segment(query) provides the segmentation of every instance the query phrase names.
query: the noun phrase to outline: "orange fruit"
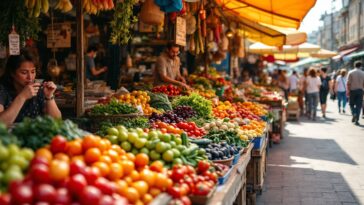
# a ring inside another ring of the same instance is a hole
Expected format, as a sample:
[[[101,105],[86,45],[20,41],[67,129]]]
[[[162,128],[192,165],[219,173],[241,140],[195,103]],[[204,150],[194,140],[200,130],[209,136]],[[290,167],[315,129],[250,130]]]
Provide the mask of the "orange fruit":
[[[150,168],[152,171],[161,172],[163,169],[163,162],[159,161],[154,161],[150,166]]]
[[[45,159],[48,161],[51,161],[53,157],[53,156],[50,150],[45,148],[41,148],[37,150],[35,156],[44,158]]]
[[[133,181],[138,181],[140,179],[140,175],[138,171],[134,170],[128,175],[132,178]]]
[[[149,186],[150,187],[154,186],[155,185],[156,177],[156,173],[147,169],[142,170],[139,174],[140,174],[140,180],[145,181]]]
[[[140,153],[136,155],[135,160],[135,165],[138,167],[143,167],[149,164],[149,158],[147,154],[143,153]]]
[[[90,135],[86,136],[85,136],[82,141],[82,147],[84,151],[85,151],[91,148],[95,148],[99,147],[100,144],[98,143],[101,141],[100,138]]]
[[[138,182],[134,182],[131,186],[135,188],[138,192],[140,195],[141,196],[142,196],[147,193],[149,188],[148,184],[144,181],[136,181]]]
[[[116,152],[120,155],[125,155],[126,154],[125,150],[124,150],[118,145],[111,145],[111,150],[117,151]]]
[[[139,200],[135,202],[135,205],[144,205],[143,201],[141,200]]]
[[[123,171],[122,166],[118,163],[112,163],[109,168],[110,168],[110,170],[108,174],[108,178],[111,180],[115,180],[120,179],[123,175]]]
[[[66,151],[69,156],[73,156],[82,154],[82,145],[81,141],[75,140],[73,141],[68,142],[66,147]]]
[[[85,160],[85,162],[90,164],[95,162],[99,160],[101,156],[101,151],[97,148],[91,148],[87,150],[84,156]]]
[[[113,162],[117,162],[121,159],[120,158],[117,151],[113,150],[111,150],[111,149],[107,151],[107,155],[110,157]]]
[[[142,199],[142,201],[145,203],[143,204],[148,204],[153,200],[153,196],[150,194],[148,193],[144,195]]]
[[[55,181],[60,181],[66,179],[69,175],[69,164],[66,162],[59,160],[52,160],[50,164],[49,170],[50,176],[51,179]]]
[[[116,183],[116,188],[117,186],[116,192],[121,195],[124,196],[125,196],[126,191],[129,185],[128,184],[125,180],[117,180]]]
[[[123,178],[124,180],[129,186],[132,185],[133,181],[131,177],[129,176]]]
[[[111,164],[112,162],[111,158],[109,157],[111,156],[103,155],[99,158],[100,163],[101,162],[104,162],[108,164]]]
[[[92,164],[92,166],[98,168],[100,172],[100,175],[104,177],[108,175],[110,171],[110,168],[108,164],[104,162],[94,162],[96,163]]]
[[[74,156],[71,158],[71,162],[75,161],[79,161],[77,160],[84,162],[84,156],[82,155],[77,155],[79,156]]]
[[[169,184],[167,176],[163,174],[159,173],[156,174],[156,178],[155,187],[156,187],[160,189],[164,189],[168,187]]]
[[[111,142],[109,140],[105,139],[101,139],[99,143],[99,147],[100,151],[105,151],[109,149],[110,149],[111,145]]]
[[[69,156],[63,153],[56,153],[58,154],[54,155],[54,159],[55,159],[69,163],[70,161],[70,160]]]
[[[150,187],[149,194],[152,195],[154,197],[158,196],[161,192],[161,190],[157,188],[153,187],[151,189]]]
[[[124,173],[124,174],[129,175],[135,168],[135,167],[134,163],[129,160],[121,160],[123,161],[119,162],[122,166]]]
[[[130,203],[134,203],[138,201],[140,197],[140,195],[136,189],[132,187],[128,187],[126,193],[125,197],[127,198]]]
[[[132,153],[127,153],[126,155],[130,161],[135,162],[135,155]]]

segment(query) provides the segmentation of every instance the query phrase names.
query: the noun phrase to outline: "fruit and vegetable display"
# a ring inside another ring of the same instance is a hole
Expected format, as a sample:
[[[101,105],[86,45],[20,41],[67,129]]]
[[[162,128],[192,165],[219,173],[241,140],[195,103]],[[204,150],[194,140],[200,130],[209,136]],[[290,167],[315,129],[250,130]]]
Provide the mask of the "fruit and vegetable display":
[[[178,87],[170,84],[171,85],[163,85],[157,86],[152,89],[152,92],[157,93],[163,93],[169,96],[177,96],[181,94],[181,88]]]
[[[172,111],[168,111],[162,114],[152,113],[152,114],[149,119],[151,124],[155,122],[160,121],[167,123],[178,123],[183,121],[183,118],[180,117]]]
[[[101,136],[107,135],[107,130],[112,127],[119,125],[121,125],[127,128],[142,128],[142,129],[151,127],[150,126],[149,119],[145,117],[137,117],[133,118],[127,118],[121,119],[115,122],[111,122],[107,121],[108,122],[102,122],[101,125],[100,130],[96,133]]]
[[[215,171],[218,176],[218,177],[222,177],[226,175],[225,174],[229,171],[230,167],[226,165],[219,163],[214,163],[213,166],[215,169]]]
[[[235,104],[239,107],[244,108],[248,110],[253,114],[257,116],[266,116],[268,113],[268,107],[264,105],[258,103],[248,102],[239,102]]]
[[[230,122],[231,120],[227,118],[225,119],[220,119],[212,120],[211,122],[207,123],[204,124],[203,129],[207,132],[212,131],[216,131],[220,130],[225,131],[234,131],[239,132],[240,128],[239,124],[236,122]]]
[[[109,128],[107,136],[104,137],[108,139],[114,144],[120,145],[125,151],[130,152],[134,154],[142,153],[147,154],[150,158],[152,162],[159,160],[163,161],[165,167],[170,167],[175,164],[185,164],[190,165],[195,167],[200,159],[201,160],[207,159],[206,153],[204,149],[200,149],[197,144],[189,143],[187,135],[183,133],[181,135],[164,133],[158,130],[151,130],[148,132],[143,131],[145,130],[139,128],[133,129],[128,129],[122,126],[117,127]]]
[[[151,126],[152,129],[157,129],[161,130],[162,133],[177,134],[182,134],[183,131],[181,129],[177,128],[175,124],[169,124],[164,122],[158,121],[156,122],[154,122]]]
[[[196,112],[196,116],[199,118],[207,118],[211,117],[212,111],[212,105],[211,101],[195,93],[192,93],[192,94],[188,96],[184,96],[178,97],[177,98],[173,100],[172,104],[174,108],[180,106],[189,106]]]
[[[138,109],[129,104],[123,103],[118,102],[116,99],[112,99],[108,104],[98,104],[91,108],[88,113],[90,114],[88,115],[108,115],[127,114],[131,114],[138,113]]]
[[[121,95],[117,97],[119,101],[119,102],[129,104],[133,106],[133,107],[140,106],[141,106],[144,114],[146,115],[150,115],[154,110],[149,103],[150,103],[151,99],[147,92],[143,91],[133,91],[133,92]]]
[[[266,128],[267,123],[263,121],[259,120],[260,121],[255,120],[251,120],[249,124],[243,125],[241,126],[242,130],[246,132],[250,131],[250,135],[248,135],[249,140],[250,139],[256,137],[262,136],[263,135]],[[246,133],[242,133],[243,135]]]
[[[193,122],[180,122],[175,124],[176,126],[177,127],[181,129],[187,133],[188,137],[193,138],[202,138],[206,133],[204,129],[200,128]]]
[[[169,100],[167,95],[160,93],[155,93],[149,92],[150,100],[150,106],[154,108],[159,110],[168,111],[172,110],[172,106],[170,101]]]
[[[241,146],[229,145],[227,142],[223,141],[219,143],[212,143],[208,145],[205,148],[206,152],[206,156],[207,154],[209,160],[225,160],[229,159],[235,155],[239,154],[239,153],[242,148]]]
[[[24,174],[27,170],[32,159],[34,155],[34,153],[31,149],[27,148],[20,148],[14,144],[5,145],[0,142],[0,193],[6,190],[11,181],[17,180],[21,180],[24,178]]]
[[[206,135],[204,137],[213,141],[211,142],[218,143],[222,141],[226,141],[229,145],[234,145],[238,146],[245,147],[247,146],[249,142],[247,137],[244,135],[239,135],[238,132],[234,131],[227,131],[221,130],[217,130],[215,131],[211,131]]]
[[[77,125],[72,122],[73,121],[67,120],[55,119],[48,116],[44,117],[38,117],[34,119],[26,118],[20,123],[17,123],[12,130],[12,134],[16,136],[19,146],[24,147],[30,148],[34,150],[49,144],[52,139],[55,135],[61,135],[66,136],[67,140],[72,140],[82,136],[86,133],[83,130],[79,129]]]

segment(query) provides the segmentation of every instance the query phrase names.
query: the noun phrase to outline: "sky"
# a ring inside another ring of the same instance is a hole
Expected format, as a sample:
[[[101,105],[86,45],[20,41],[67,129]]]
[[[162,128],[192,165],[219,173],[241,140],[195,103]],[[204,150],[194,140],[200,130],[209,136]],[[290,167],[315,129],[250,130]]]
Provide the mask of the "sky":
[[[304,32],[309,33],[315,30],[318,30],[319,26],[323,23],[320,20],[321,15],[325,13],[325,11],[330,12],[331,10],[331,4],[332,0],[317,0],[316,4],[315,5],[309,12],[304,19],[300,26],[299,30]],[[335,0],[334,2],[335,10],[339,10],[341,7],[341,0]]]

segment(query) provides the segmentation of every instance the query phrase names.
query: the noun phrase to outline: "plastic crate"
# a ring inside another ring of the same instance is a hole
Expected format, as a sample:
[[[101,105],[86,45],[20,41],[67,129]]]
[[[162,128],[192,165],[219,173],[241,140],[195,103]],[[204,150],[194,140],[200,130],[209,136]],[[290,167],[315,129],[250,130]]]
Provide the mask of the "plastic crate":
[[[234,155],[234,158],[232,164],[233,165],[237,164],[240,158],[244,151],[244,148],[242,148],[239,152],[238,154]]]
[[[254,146],[253,149],[260,149],[262,146],[264,141],[264,137],[257,137],[253,139]]]
[[[226,173],[223,177],[219,177],[218,180],[219,185],[222,185],[226,183],[226,182],[229,178],[231,174],[234,167],[233,165]]]

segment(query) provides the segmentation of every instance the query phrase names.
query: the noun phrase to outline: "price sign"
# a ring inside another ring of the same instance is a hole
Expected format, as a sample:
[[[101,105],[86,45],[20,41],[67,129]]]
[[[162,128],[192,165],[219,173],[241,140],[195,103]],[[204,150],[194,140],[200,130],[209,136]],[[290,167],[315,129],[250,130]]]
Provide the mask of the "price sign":
[[[51,24],[47,29],[47,48],[67,48],[71,47],[71,24],[69,23],[55,23],[53,26],[53,30]]]
[[[178,45],[182,46],[186,46],[186,21],[185,19],[181,17],[177,17],[176,19],[175,32],[175,43]]]
[[[17,34],[14,27],[13,27],[12,31],[9,35],[8,37],[9,39],[9,55],[20,55],[20,38],[19,34]]]

